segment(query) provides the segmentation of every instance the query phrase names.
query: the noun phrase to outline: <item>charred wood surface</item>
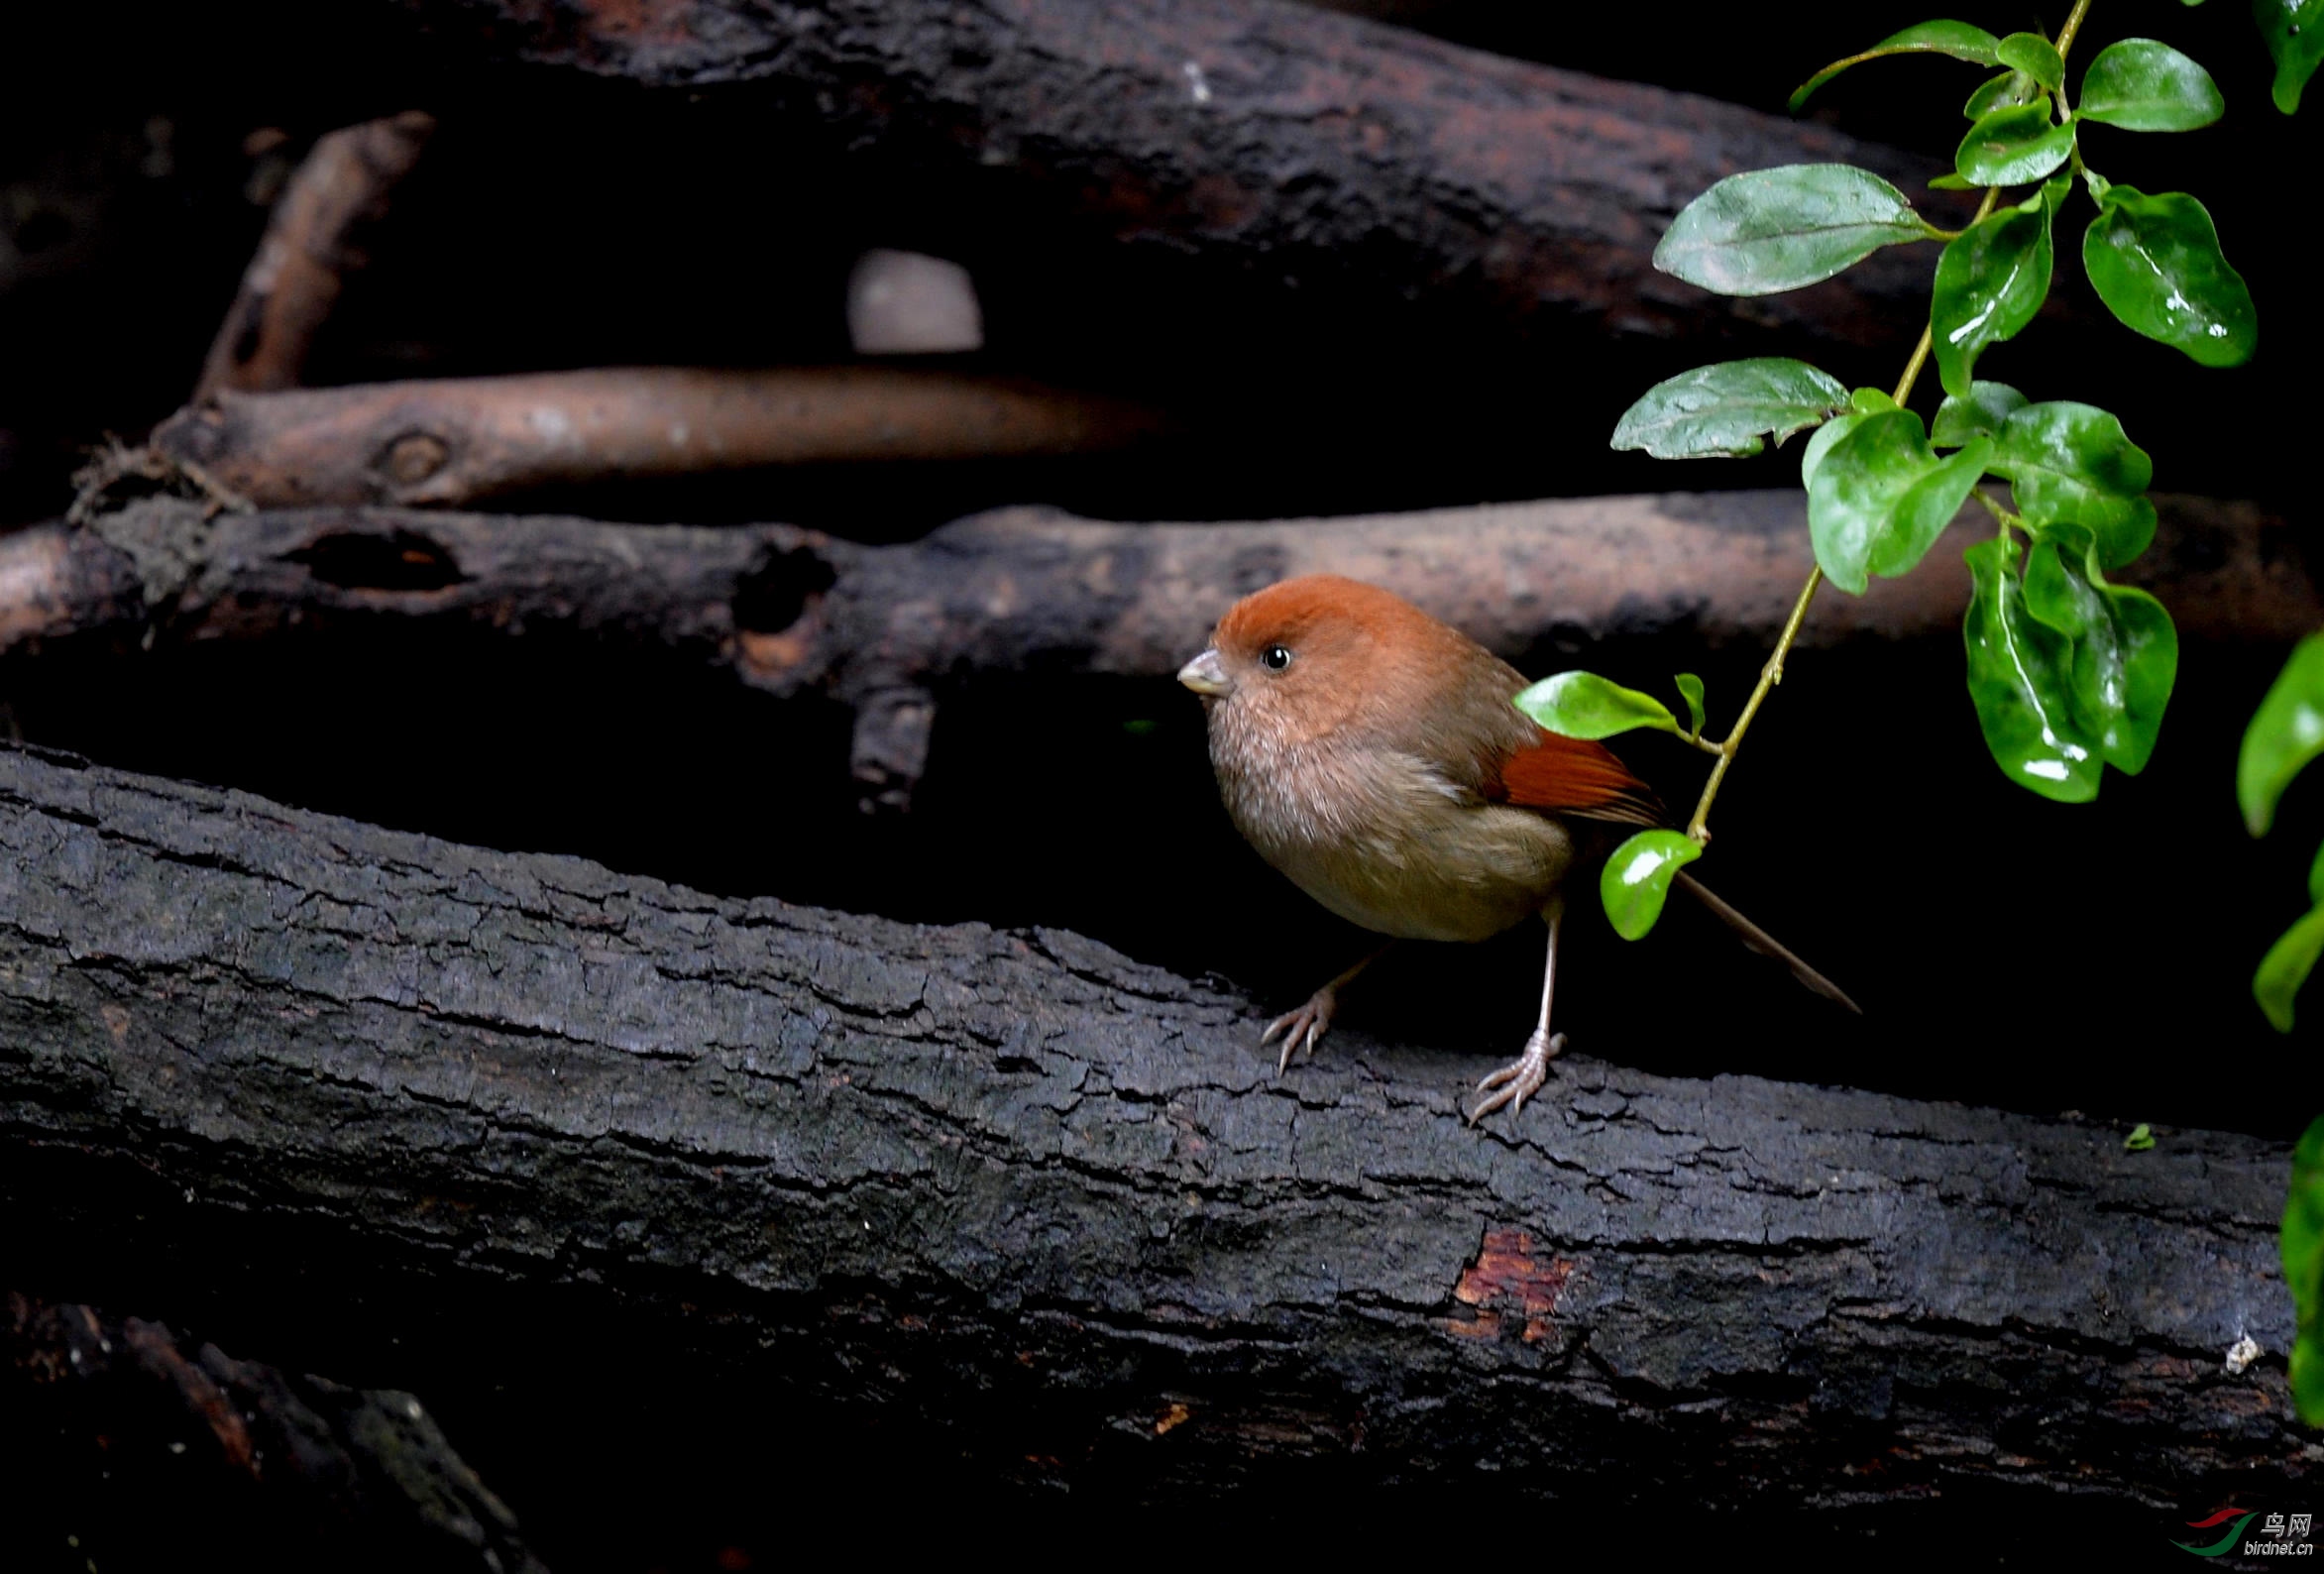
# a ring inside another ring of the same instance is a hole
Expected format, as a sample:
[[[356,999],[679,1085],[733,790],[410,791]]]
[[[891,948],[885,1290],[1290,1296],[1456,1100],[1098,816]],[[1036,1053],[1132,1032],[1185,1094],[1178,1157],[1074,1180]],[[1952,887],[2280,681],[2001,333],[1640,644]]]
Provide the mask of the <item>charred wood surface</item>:
[[[873,548],[783,525],[701,529],[372,507],[206,514],[199,505],[154,498],[97,518],[85,530],[46,525],[0,540],[0,647],[106,627],[160,642],[254,637],[380,615],[487,626],[513,636],[548,627],[679,653],[774,694],[829,693],[856,711],[853,770],[868,795],[900,803],[923,770],[936,705],[946,689],[977,673],[1084,673],[1152,677],[1175,672],[1234,599],[1289,574],[1331,571],[1391,587],[1520,664],[1545,671],[1600,640],[1677,635],[1699,648],[1770,645],[1812,563],[1798,492],[1609,498],[1334,519],[1193,524],[1115,523],[1019,508],[964,519],[914,543]],[[2159,593],[2189,640],[2287,644],[2324,620],[2324,607],[2292,528],[2252,506],[2164,496],[2156,545],[2125,576]],[[1876,581],[1865,598],[1823,597],[1804,630],[1810,648],[1864,638],[1955,637],[1970,587],[1958,548],[1990,526],[1971,509],[1910,578]]]
[[[1507,1494],[1728,1504],[1906,1503],[1956,1484],[2010,1482],[2148,1504],[2297,1500],[2310,1453],[2289,1414],[2282,1357],[2293,1327],[2273,1243],[2289,1153],[2262,1139],[2183,1131],[2131,1155],[2110,1128],[1736,1076],[1690,1082],[1569,1060],[1519,1122],[1465,1129],[1458,1097],[1508,1046],[1446,1057],[1337,1034],[1317,1061],[1278,1080],[1246,1004],[1058,932],[916,927],[764,901],[718,900],[572,859],[491,852],[16,750],[0,755],[0,1142],[137,1168],[259,1230],[315,1231],[360,1261],[467,1282],[559,1285],[652,1308],[675,1349],[710,1319],[753,1330],[763,1368],[822,1401],[881,1405],[893,1427],[974,1420],[994,1467],[1072,1478],[1101,1460],[1147,1495],[1318,1469],[1343,1484],[1485,1482]],[[2268,1353],[2237,1374],[2222,1359],[2247,1334]]]
[[[1819,288],[1734,303],[1653,272],[1652,247],[1682,204],[1719,178],[1742,169],[1809,162],[1855,163],[1917,191],[1936,169],[1826,129],[1677,92],[1496,57],[1371,22],[1275,0],[1151,0],[1138,4],[846,0],[762,4],[720,1],[406,0],[438,35],[540,65],[749,102],[811,144],[1072,216],[1089,236],[1182,253],[1278,287],[1335,291],[1405,314],[1417,299],[1432,313],[1545,335],[1768,343],[1772,332],[1879,352],[1908,344],[1933,261],[1908,249],[1885,253]],[[968,202],[961,233],[925,242],[981,257],[994,247]]]
[[[47,1304],[12,1292],[0,1303],[0,1453],[22,1452],[8,1486],[23,1495],[0,1527],[0,1547],[13,1546],[36,1567],[50,1567],[68,1544],[96,1567],[468,1569],[505,1574],[540,1570],[508,1511],[458,1455],[421,1402],[409,1393],[362,1390],[233,1357],[139,1316],[116,1317],[80,1303]]]
[[[766,371],[640,368],[387,384],[250,394],[227,393],[166,420],[153,434],[153,446],[259,506],[377,504],[452,506],[538,489],[811,463],[1015,457],[1114,450],[1156,433],[1160,417],[1124,402],[996,378],[865,366]]]

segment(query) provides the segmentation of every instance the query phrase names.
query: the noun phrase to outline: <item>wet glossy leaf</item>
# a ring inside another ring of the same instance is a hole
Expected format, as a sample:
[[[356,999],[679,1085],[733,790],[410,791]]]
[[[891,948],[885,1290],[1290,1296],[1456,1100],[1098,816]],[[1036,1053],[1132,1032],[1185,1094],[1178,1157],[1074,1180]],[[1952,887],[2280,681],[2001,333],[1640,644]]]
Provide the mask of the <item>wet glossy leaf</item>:
[[[1682,867],[1700,857],[1703,848],[1681,831],[1649,830],[1630,837],[1609,856],[1602,872],[1601,893],[1604,908],[1616,933],[1626,940],[1639,940],[1653,928],[1662,911],[1670,883]]]
[[[2073,148],[2073,126],[2053,124],[2047,101],[1998,109],[1975,122],[1956,152],[1956,171],[1976,185],[1999,186],[2022,184],[2045,178],[2065,163]]]
[[[1515,707],[1548,731],[1576,738],[1597,739],[1644,727],[1675,732],[1681,731],[1674,715],[1653,697],[1615,684],[1591,672],[1567,671],[1539,681],[1514,696]]]
[[[1951,519],[1982,473],[1992,442],[1978,437],[1949,459],[1939,459],[1929,445],[1918,413],[1899,409],[1863,416],[1824,454],[1808,481],[1811,536],[1820,565],[1837,587],[1861,595],[1871,573],[1896,576],[1914,567]]]
[[[1698,368],[1654,386],[1623,414],[1610,441],[1614,449],[1642,449],[1659,459],[1759,454],[1770,435],[1778,442],[1848,407],[1849,396],[1845,386],[1804,362],[1787,358],[1755,358]]]
[[[1973,122],[1981,120],[2000,109],[2027,102],[2038,89],[2032,78],[2012,69],[1990,79],[1979,87],[1966,102],[1963,111],[1964,117]]]
[[[2125,184],[2108,187],[2100,212],[2085,232],[2082,260],[2094,287],[2116,317],[2137,332],[2176,347],[2203,366],[2235,366],[2249,359],[2256,345],[2256,308],[2244,280],[2225,260],[2210,215],[2198,200],[2181,192],[2148,196]]]
[[[2141,1122],[2125,1137],[2123,1147],[2126,1152],[2143,1152],[2153,1150],[2157,1145],[2150,1123]]]
[[[2249,831],[2255,837],[2269,832],[2281,796],[2302,768],[2324,751],[2324,632],[2310,634],[2297,645],[2253,716],[2242,741],[2237,768],[2237,796]]]
[[[2295,997],[2324,954],[2324,906],[2313,908],[2280,936],[2267,953],[2254,975],[2253,990],[2256,1000],[2277,1031],[2289,1033],[2294,1025]]]
[[[2082,79],[2078,116],[2137,131],[2185,131],[2207,125],[2220,118],[2225,103],[2209,73],[2184,54],[2153,39],[2128,39],[2109,46],[2092,60]]]
[[[1843,164],[1790,165],[1738,174],[1719,181],[1684,208],[1655,250],[1654,266],[1687,281],[1726,294],[1755,295],[1799,287],[1829,278],[1881,247],[1925,238],[1926,226],[1895,187],[1871,172]]]
[[[2324,1425],[2324,1116],[2309,1125],[2294,1150],[2290,1181],[2278,1239],[2284,1282],[2295,1303],[2296,1335],[2289,1362],[2291,1386],[2300,1418],[2310,1426]]]
[[[2145,451],[2130,442],[2116,416],[2092,406],[2071,401],[2047,401],[2016,408],[2004,422],[1987,468],[2011,480],[2018,509],[2035,525],[2080,523],[2095,533],[2102,567],[2116,568],[2136,558],[2152,538],[2156,522],[2155,506],[2142,496],[2152,480],[2152,463]]]
[[[2324,56],[2324,0],[2255,0],[2254,18],[2276,66],[2271,92],[2273,103],[2287,115],[2297,110],[2303,89]]]
[[[2032,321],[2048,294],[2052,272],[2051,218],[2069,183],[2058,179],[2029,201],[2000,210],[1961,233],[1945,246],[1937,270],[1931,311],[1933,345],[1943,389],[1955,396],[1967,394],[1976,357],[1991,344],[2012,338]]]
[[[1677,674],[1674,682],[1690,712],[1690,735],[1699,737],[1706,723],[1705,698],[1705,687],[1701,677],[1692,673]]]
[[[2141,590],[2107,584],[2075,549],[2087,547],[2088,532],[2069,526],[2070,543],[2045,536],[2030,547],[2022,583],[2027,614],[2070,641],[2063,673],[2068,682],[2073,737],[2094,745],[2103,760],[2128,774],[2138,774],[2151,758],[2175,678],[2177,651],[2176,629],[2159,602]]]
[[[1940,404],[1934,421],[1931,434],[1932,446],[1939,448],[1959,447],[1976,435],[1999,435],[2009,415],[2029,402],[2015,388],[1997,382],[1973,381],[1965,397],[1948,396]]]
[[[2013,538],[1998,536],[1974,545],[1964,554],[1972,573],[1973,597],[1964,621],[1968,687],[1988,749],[2007,777],[2047,798],[2081,803],[2096,797],[2103,764],[2095,749],[2075,735],[2072,714],[2070,639],[2029,616],[2016,569],[2018,550]]]
[[[1998,62],[2025,73],[2045,88],[2054,91],[2061,85],[2063,78],[2063,61],[2056,49],[2049,41],[2035,33],[2019,32],[2003,38],[1994,52]]]
[[[1904,29],[1865,51],[1827,65],[1794,92],[1788,106],[1795,114],[1817,89],[1848,67],[1873,58],[1899,54],[1934,53],[1987,65],[1997,64],[1995,35],[1958,21],[1938,20]]]
[[[1972,190],[1977,189],[1974,184],[1954,172],[1947,172],[1933,177],[1925,183],[1933,190]]]
[[[1829,449],[1868,417],[1862,412],[1837,417],[1819,428],[1804,448],[1802,456],[1802,488],[1812,488],[1815,475]]]

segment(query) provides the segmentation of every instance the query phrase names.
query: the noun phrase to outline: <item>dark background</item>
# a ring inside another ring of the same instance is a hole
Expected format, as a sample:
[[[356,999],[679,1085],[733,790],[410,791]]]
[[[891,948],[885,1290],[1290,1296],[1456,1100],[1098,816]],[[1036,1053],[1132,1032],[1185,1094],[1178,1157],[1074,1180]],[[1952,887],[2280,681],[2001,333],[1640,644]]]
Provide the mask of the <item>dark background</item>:
[[[955,233],[962,196],[903,169],[773,139],[725,105],[469,63],[386,5],[87,3],[17,8],[0,27],[0,523],[60,513],[80,451],[108,431],[134,436],[182,401],[286,168],[321,131],[405,107],[435,111],[443,126],[318,348],[317,383],[632,363],[755,365],[844,359],[841,281],[861,249]],[[130,768],[234,785],[297,804],[495,846],[578,852],[631,872],[918,920],[1061,925],[1183,971],[1218,973],[1278,1011],[1365,945],[1257,862],[1216,806],[1195,702],[1168,682],[991,679],[944,696],[926,783],[908,820],[860,817],[845,772],[846,717],[814,701],[783,705],[681,670],[544,640],[457,643],[357,624],[300,644],[164,655],[73,645],[0,661],[0,721],[21,736]],[[2293,1135],[2324,1103],[2309,1029],[2279,1039],[2250,1001],[2250,969],[2302,905],[2324,789],[2302,783],[2268,843],[2245,838],[2232,799],[2235,741],[2282,651],[2190,644],[2155,765],[2077,809],[2013,790],[1985,757],[1950,642],[1798,657],[1721,797],[1708,878],[1865,1004],[1846,1019],[1684,912],[1641,946],[1620,943],[1580,902],[1559,1014],[1577,1052],[1683,1075],[1748,1072],[2131,1122]],[[988,314],[983,366],[1153,400],[1182,421],[1172,446],[1124,458],[806,472],[564,500],[604,517],[791,519],[863,540],[901,540],[987,505],[1041,502],[1116,518],[1230,518],[1397,508],[1591,493],[1797,484],[1793,456],[1671,467],[1605,448],[1619,410],[1687,354],[1445,329],[1425,302],[1353,321],[1313,295],[1081,239],[1001,206],[971,262]],[[769,1533],[754,1468],[655,1449],[648,1435],[722,1437],[749,1390],[679,1400],[625,1364],[594,1431],[557,1397],[557,1366],[620,1344],[617,1318],[515,1351],[485,1324],[539,1326],[545,1308],[442,1302],[435,1287],[315,1284],[229,1241],[89,1242],[49,1216],[21,1247],[46,1292],[138,1309],[161,1287],[233,1353],[429,1393],[472,1461],[512,1499],[556,1567],[685,1565]],[[2092,130],[2084,151],[2114,180],[2201,194],[2261,304],[2261,352],[2247,369],[2208,373],[2125,331],[2045,340],[2045,322],[1982,364],[2033,394],[2105,403],[2154,454],[2158,488],[2261,501],[2306,532],[2319,319],[2304,229],[2317,125],[2269,106],[2269,63],[2244,9],[2108,2],[2075,52],[2153,32],[2209,65],[2230,104],[2222,125],[2185,138]],[[1476,47],[1775,109],[1822,62],[1924,16],[1921,9],[1823,3],[1679,11],[1387,0],[1386,14]],[[1451,1045],[1523,1040],[1537,982],[1535,934],[1468,950],[1407,947],[1347,1007],[1349,1026]],[[1946,165],[1976,67],[1913,58],[1862,66],[1823,91],[1815,114]],[[1589,652],[1593,667],[1650,690],[1693,668],[1730,717],[1762,654],[1613,643]],[[853,1438],[865,1468],[941,1499],[942,1451],[796,1415]],[[363,1301],[409,1340],[351,1353],[263,1302],[313,1308]],[[619,1470],[652,1506],[618,1534],[569,1512]],[[1677,803],[1700,782],[1699,756],[1649,740],[1624,752]],[[789,1484],[853,1480],[820,1448],[801,1448]],[[2057,6],[1967,17],[2000,32],[2060,22]],[[2060,300],[2092,306],[2061,243]],[[11,1176],[11,1215],[42,1191],[31,1172]],[[1885,387],[1895,365],[1831,366]]]

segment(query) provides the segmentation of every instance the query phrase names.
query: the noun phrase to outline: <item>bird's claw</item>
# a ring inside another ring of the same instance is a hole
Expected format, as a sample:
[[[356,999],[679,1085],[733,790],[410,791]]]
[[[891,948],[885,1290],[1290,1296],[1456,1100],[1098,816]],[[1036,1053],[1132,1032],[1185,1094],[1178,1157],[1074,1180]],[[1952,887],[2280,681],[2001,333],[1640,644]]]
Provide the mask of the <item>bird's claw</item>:
[[[1283,1043],[1278,1063],[1278,1076],[1284,1073],[1295,1050],[1311,1059],[1317,1043],[1328,1028],[1336,1003],[1333,990],[1326,989],[1318,991],[1300,1006],[1274,1019],[1260,1040],[1262,1048],[1283,1035]]]
[[[1485,1116],[1506,1105],[1511,1106],[1512,1120],[1520,1113],[1524,1099],[1539,1089],[1547,1081],[1548,1062],[1561,1054],[1565,1046],[1565,1034],[1547,1035],[1538,1030],[1531,1036],[1518,1060],[1485,1077],[1478,1085],[1478,1091],[1493,1093],[1466,1116],[1471,1127]]]

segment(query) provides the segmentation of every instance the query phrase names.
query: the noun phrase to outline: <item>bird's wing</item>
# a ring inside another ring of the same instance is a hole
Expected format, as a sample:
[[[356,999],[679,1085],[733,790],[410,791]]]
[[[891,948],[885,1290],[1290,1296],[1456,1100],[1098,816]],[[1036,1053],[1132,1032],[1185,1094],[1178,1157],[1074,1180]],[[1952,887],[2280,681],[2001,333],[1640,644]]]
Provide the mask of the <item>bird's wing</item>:
[[[1532,739],[1498,760],[1489,772],[1481,793],[1490,801],[1569,816],[1651,827],[1666,825],[1667,813],[1650,787],[1630,773],[1617,757],[1603,745],[1535,729]]]

